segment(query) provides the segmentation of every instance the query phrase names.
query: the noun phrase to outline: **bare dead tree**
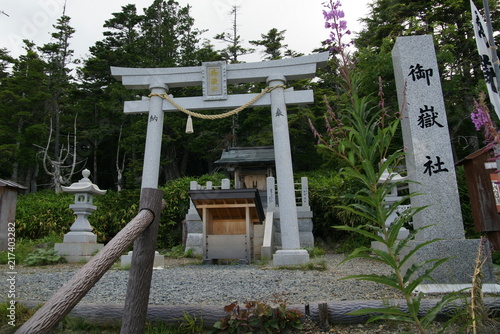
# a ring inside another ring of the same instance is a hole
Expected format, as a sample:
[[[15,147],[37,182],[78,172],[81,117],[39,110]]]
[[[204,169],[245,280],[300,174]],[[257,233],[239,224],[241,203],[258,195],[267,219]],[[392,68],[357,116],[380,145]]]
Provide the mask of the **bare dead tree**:
[[[76,151],[77,147],[77,135],[76,137],[77,130],[76,126],[77,116],[75,116],[74,125],[73,143],[71,144],[70,134],[67,135],[67,144],[61,146],[57,155],[53,159],[49,154],[49,150],[51,143],[53,131],[52,119],[50,123],[50,128],[49,137],[45,148],[38,146],[41,149],[39,153],[42,157],[43,166],[46,174],[52,176],[54,188],[56,193],[60,193],[62,190],[62,185],[66,185],[70,183],[72,177],[76,172],[77,165],[82,164],[84,160],[77,161],[77,155]]]

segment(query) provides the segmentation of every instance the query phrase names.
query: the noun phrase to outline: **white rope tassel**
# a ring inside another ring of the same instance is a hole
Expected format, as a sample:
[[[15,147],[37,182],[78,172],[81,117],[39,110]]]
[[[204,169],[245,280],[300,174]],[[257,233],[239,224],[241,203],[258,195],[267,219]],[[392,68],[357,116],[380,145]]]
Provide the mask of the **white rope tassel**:
[[[193,125],[191,115],[188,115],[187,123],[186,124],[186,128],[185,132],[188,134],[192,134],[194,132],[193,127]]]

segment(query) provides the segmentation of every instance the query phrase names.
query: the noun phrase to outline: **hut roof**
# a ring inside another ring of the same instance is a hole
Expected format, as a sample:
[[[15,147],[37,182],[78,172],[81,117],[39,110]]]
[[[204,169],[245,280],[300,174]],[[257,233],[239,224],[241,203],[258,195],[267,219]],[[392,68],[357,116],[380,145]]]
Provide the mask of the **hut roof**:
[[[0,187],[6,187],[15,188],[23,190],[26,190],[27,188],[23,186],[12,181],[4,180],[5,179],[0,179]]]

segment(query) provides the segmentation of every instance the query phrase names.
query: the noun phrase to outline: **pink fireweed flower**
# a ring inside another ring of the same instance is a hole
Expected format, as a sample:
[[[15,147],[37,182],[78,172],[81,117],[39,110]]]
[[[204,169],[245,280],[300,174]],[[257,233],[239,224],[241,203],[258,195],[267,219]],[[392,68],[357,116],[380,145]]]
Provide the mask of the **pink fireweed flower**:
[[[474,124],[477,131],[481,130],[483,127],[487,126],[490,121],[489,114],[484,111],[476,102],[475,105],[476,107],[477,105],[476,110],[472,111],[472,112],[470,116],[473,123]]]
[[[330,33],[329,38],[324,42],[330,46],[330,52],[341,52],[341,50],[348,47],[354,43],[351,39],[348,43],[343,42],[342,38],[346,35],[350,35],[351,31],[347,29],[347,21],[342,19],[346,16],[343,10],[339,9],[342,5],[340,1],[335,1],[331,0],[323,3],[324,7],[323,14],[325,21],[325,28],[330,29]]]
[[[474,109],[471,113],[470,117],[477,131],[483,129],[485,138],[485,142],[490,145],[494,146],[498,144],[500,140],[500,135],[495,125],[491,119],[488,108],[485,102],[485,94],[481,93],[479,99],[479,101],[477,100],[474,101]]]

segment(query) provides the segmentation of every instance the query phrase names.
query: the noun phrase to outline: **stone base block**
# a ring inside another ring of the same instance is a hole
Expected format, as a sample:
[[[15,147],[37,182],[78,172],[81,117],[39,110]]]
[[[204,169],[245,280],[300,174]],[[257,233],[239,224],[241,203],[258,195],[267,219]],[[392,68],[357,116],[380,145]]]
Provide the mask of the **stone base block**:
[[[471,282],[481,240],[477,239],[455,239],[453,240],[442,240],[434,242],[423,247],[419,250],[405,263],[404,270],[408,269],[414,264],[433,259],[451,258],[436,269],[431,275],[434,281],[426,280],[423,284],[433,283],[434,284],[470,284]],[[495,278],[491,258],[488,258],[485,264],[483,265],[484,283],[495,283]],[[408,252],[422,242],[421,241],[409,241]],[[428,265],[417,271],[414,275],[421,275],[428,266]],[[489,254],[489,247],[485,244],[484,254]]]
[[[202,244],[203,240],[203,234],[201,233],[189,233],[187,237],[185,251],[188,251],[189,249],[193,249],[193,255],[203,255],[203,248]]]
[[[469,292],[472,288],[472,284],[421,284],[413,291],[417,293],[421,292],[425,294],[445,294],[453,292]],[[497,294],[500,293],[500,285],[496,284],[483,284],[481,289],[483,293],[493,293]]]
[[[63,243],[92,243],[94,244],[97,243],[97,236],[91,232],[74,232],[70,231],[70,232],[64,235]]]
[[[273,266],[289,266],[305,264],[310,261],[309,254],[306,250],[300,249],[294,250],[278,250],[273,256]]]
[[[121,261],[121,267],[130,267],[132,262],[132,257],[133,251],[129,251],[127,255],[122,255],[120,259]],[[153,267],[164,267],[165,263],[165,258],[162,254],[161,256],[156,250],[153,265]]]
[[[66,243],[56,243],[54,247],[55,251],[66,259],[66,261],[71,263],[78,262],[87,262],[98,252],[102,249],[104,245],[96,243],[65,242]]]

